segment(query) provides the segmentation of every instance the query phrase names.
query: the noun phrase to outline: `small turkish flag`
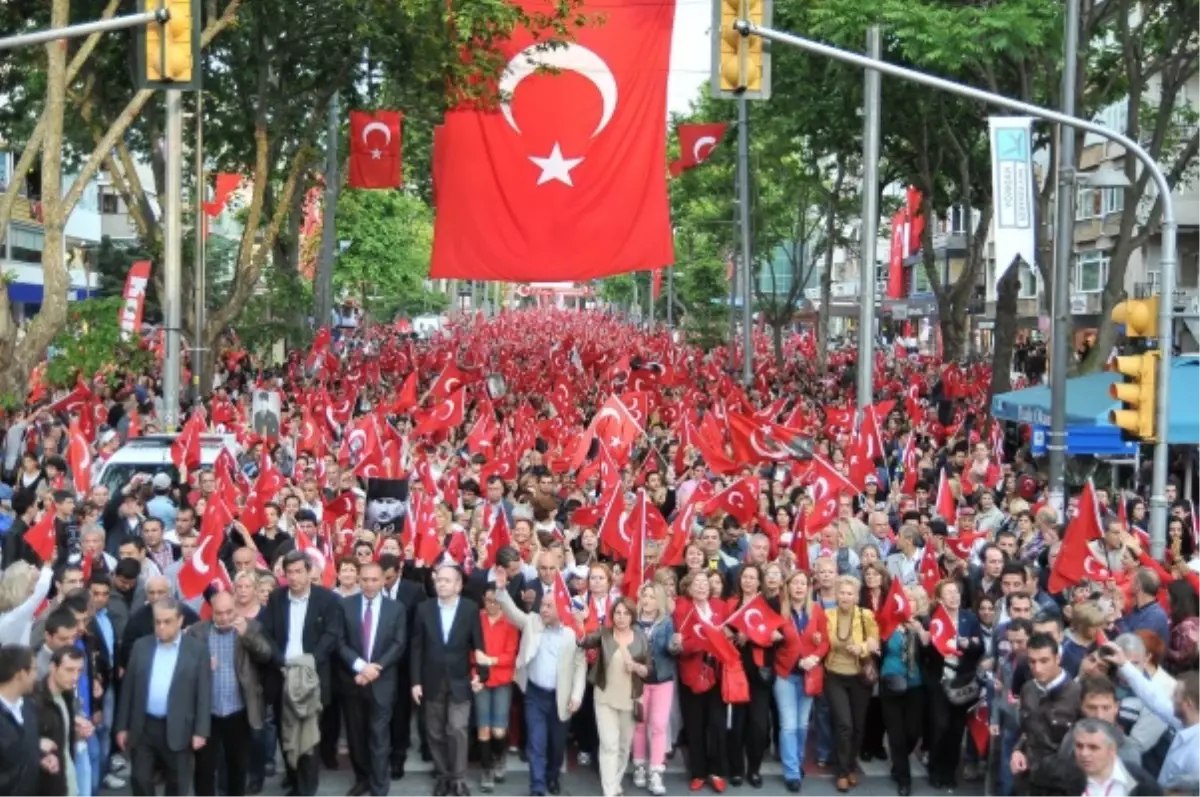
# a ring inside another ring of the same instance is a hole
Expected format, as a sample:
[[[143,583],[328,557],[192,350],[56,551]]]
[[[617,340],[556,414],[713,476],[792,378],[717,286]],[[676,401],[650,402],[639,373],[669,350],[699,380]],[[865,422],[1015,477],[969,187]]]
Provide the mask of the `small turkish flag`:
[[[45,508],[41,518],[30,528],[25,532],[24,539],[26,543],[39,557],[43,563],[50,563],[55,550],[56,542],[55,506],[51,504]]]
[[[957,627],[943,606],[939,605],[932,616],[929,629],[931,641],[939,653],[944,656],[954,656],[958,655],[956,639],[957,635]]]
[[[957,517],[957,501],[951,488],[946,470],[942,469],[936,498],[935,511],[947,525],[954,523]]]
[[[883,604],[876,615],[881,644],[885,644],[899,625],[912,618],[912,608],[900,579],[896,578],[892,580],[890,587]]]
[[[770,647],[772,643],[772,636],[785,622],[767,603],[760,592],[747,602],[728,619],[727,623],[736,630],[742,631],[750,642],[761,647]]]
[[[740,479],[706,503],[703,509],[703,515],[708,516],[717,510],[722,510],[736,519],[742,526],[746,526],[759,513],[759,482],[757,476],[748,476]]]
[[[350,143],[349,186],[353,188],[372,189],[400,188],[402,181],[402,148],[401,129],[403,114],[399,111],[380,110],[375,112],[350,111]]]
[[[677,177],[684,171],[695,167],[707,161],[716,147],[723,139],[727,129],[727,122],[714,123],[680,124],[677,129],[680,146],[680,157],[670,164],[670,172],[673,177]]]

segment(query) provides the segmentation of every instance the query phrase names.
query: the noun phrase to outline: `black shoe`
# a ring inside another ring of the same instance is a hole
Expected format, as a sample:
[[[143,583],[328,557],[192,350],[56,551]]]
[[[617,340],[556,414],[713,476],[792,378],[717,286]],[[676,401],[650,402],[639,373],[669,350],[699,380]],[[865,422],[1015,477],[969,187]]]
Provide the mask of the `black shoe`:
[[[756,789],[761,789],[763,786],[763,780],[760,774],[756,773],[752,773],[747,776],[747,781],[749,785]]]
[[[874,758],[880,761],[888,761],[888,754],[885,748],[880,748],[872,752],[874,757]]]
[[[427,746],[422,746],[420,750],[420,754],[423,762],[427,763],[432,762],[432,756],[430,751]]]
[[[444,780],[439,778],[435,782],[431,791],[432,797],[447,797],[449,794],[449,784]]]
[[[791,793],[800,793],[802,780],[787,780],[785,783],[786,789]]]
[[[471,793],[468,786],[465,781],[459,781],[453,786],[452,793],[453,797],[470,797]]]
[[[390,776],[391,780],[402,780],[405,776],[405,767],[404,763],[391,765]]]
[[[370,790],[369,784],[359,781],[354,784],[346,793],[346,797],[360,797],[367,794]]]
[[[743,784],[744,780],[741,775],[732,775],[728,780],[730,786],[735,787],[739,787]]]
[[[274,760],[268,760],[264,765],[264,776],[267,778],[273,778],[276,774],[276,766]]]
[[[547,792],[551,795],[561,795],[561,787],[559,781],[556,779],[547,782]]]
[[[909,797],[911,794],[911,788],[909,784],[905,783],[898,785],[897,792],[898,797]]]
[[[873,752],[865,751],[860,752],[860,760],[865,763],[866,762],[870,762],[874,756]]]
[[[261,794],[264,786],[263,779],[249,779],[246,788],[246,794],[252,797]]]
[[[339,770],[339,762],[336,755],[329,756],[323,755],[321,757],[322,764],[326,769],[333,770]]]

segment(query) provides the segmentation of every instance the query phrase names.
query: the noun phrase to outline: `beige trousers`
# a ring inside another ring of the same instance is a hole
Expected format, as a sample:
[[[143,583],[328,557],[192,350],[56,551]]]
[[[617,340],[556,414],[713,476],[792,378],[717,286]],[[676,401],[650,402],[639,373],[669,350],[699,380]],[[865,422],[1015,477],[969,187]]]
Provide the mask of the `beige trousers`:
[[[622,784],[629,760],[635,723],[633,710],[619,711],[597,701],[595,710],[599,740],[599,767],[602,790],[605,797],[612,797],[622,792]]]

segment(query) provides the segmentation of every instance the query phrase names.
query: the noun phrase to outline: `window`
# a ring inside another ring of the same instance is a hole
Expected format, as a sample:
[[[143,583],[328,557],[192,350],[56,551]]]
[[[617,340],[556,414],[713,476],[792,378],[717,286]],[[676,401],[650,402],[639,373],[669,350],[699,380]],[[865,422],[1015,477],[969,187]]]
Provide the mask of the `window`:
[[[1038,297],[1038,279],[1034,269],[1023,262],[1018,263],[1020,287],[1018,297],[1019,299],[1031,299]]]
[[[7,189],[9,174],[9,153],[5,151],[0,151],[0,191],[6,191]]]
[[[11,257],[13,261],[36,264],[40,264],[42,259],[42,252],[44,244],[44,236],[42,232],[26,229],[15,224],[10,227]]]
[[[1080,221],[1098,218],[1101,214],[1101,191],[1087,186],[1078,186],[1076,200],[1076,220]]]
[[[1156,270],[1147,270],[1146,275],[1146,280],[1150,296],[1160,294],[1160,289],[1161,271],[1154,269]]]
[[[923,263],[918,263],[912,268],[913,274],[913,293],[928,293],[932,291],[932,286],[927,276]]]
[[[1123,211],[1124,205],[1124,189],[1113,187],[1101,189],[1101,214],[1105,216]]]
[[[1074,278],[1074,292],[1083,293],[1095,293],[1103,290],[1107,281],[1109,264],[1110,259],[1107,253],[1102,251],[1092,251],[1078,254],[1075,259]]]
[[[966,214],[962,205],[954,205],[948,209],[947,214],[943,228],[948,234],[957,235],[961,235],[966,233]]]
[[[115,193],[105,192],[101,196],[101,207],[100,212],[103,214],[116,214],[120,213],[120,207],[119,198]]]

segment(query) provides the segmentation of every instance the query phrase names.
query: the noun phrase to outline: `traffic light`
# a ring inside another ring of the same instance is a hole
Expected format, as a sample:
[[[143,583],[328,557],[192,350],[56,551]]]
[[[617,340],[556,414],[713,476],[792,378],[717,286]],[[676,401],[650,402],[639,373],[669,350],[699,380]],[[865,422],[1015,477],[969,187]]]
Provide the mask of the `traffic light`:
[[[744,96],[748,99],[768,99],[770,92],[770,54],[762,38],[755,36],[743,36],[733,28],[735,21],[743,19],[764,27],[771,26],[772,0],[714,0],[713,39],[713,52],[711,86],[712,97],[731,98]]]
[[[139,58],[139,82],[142,88],[164,88],[190,90],[199,88],[201,17],[200,0],[140,0],[144,11],[150,12],[165,8],[171,13],[168,22],[146,24],[140,35]]]
[[[1159,296],[1154,296],[1146,299],[1124,301],[1112,309],[1111,318],[1114,323],[1125,325],[1125,334],[1127,338],[1144,338],[1157,339],[1158,332]]]
[[[1116,357],[1112,369],[1120,373],[1125,379],[1116,381],[1110,387],[1110,396],[1123,403],[1124,408],[1111,410],[1109,421],[1120,428],[1124,439],[1135,439],[1144,442],[1154,442],[1156,438],[1156,383],[1160,353],[1156,351],[1148,351],[1140,354]]]

